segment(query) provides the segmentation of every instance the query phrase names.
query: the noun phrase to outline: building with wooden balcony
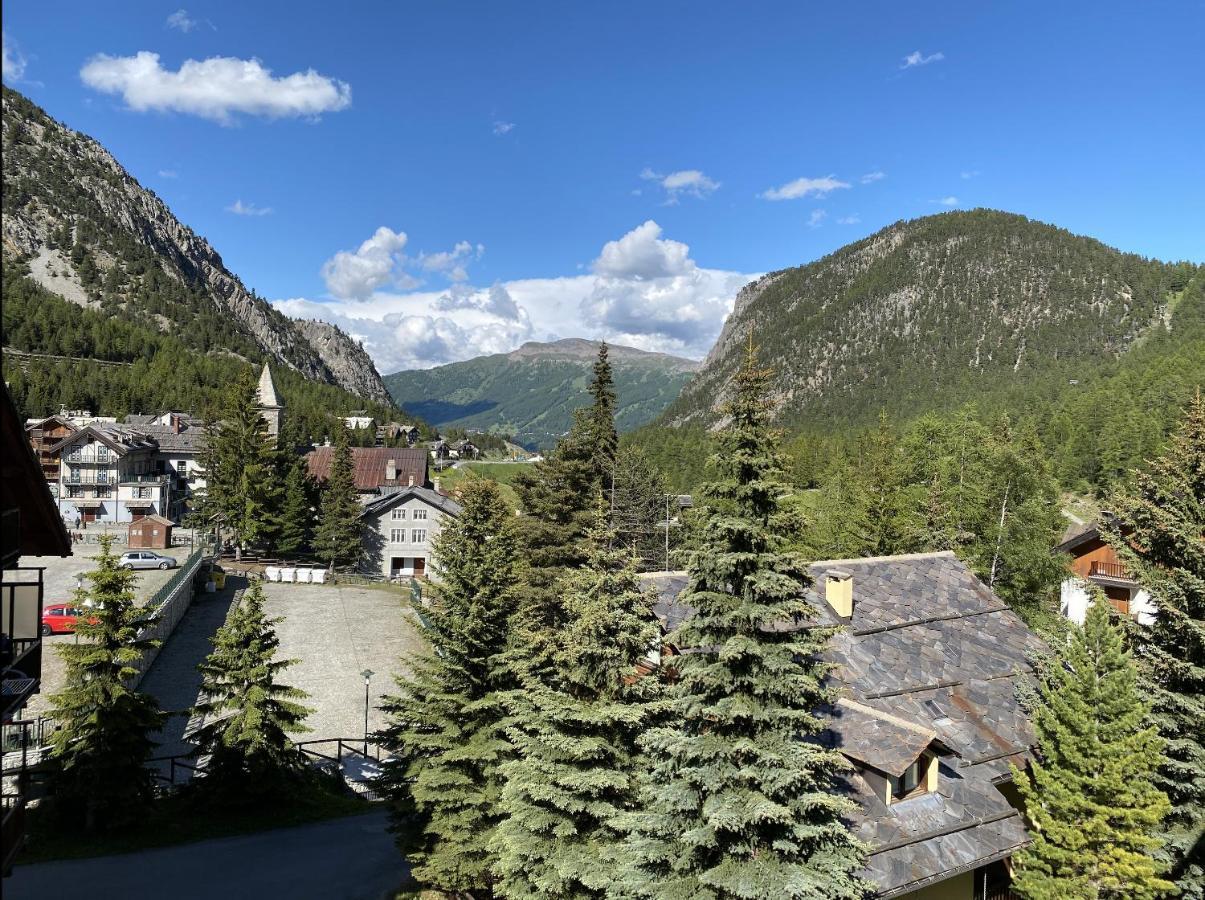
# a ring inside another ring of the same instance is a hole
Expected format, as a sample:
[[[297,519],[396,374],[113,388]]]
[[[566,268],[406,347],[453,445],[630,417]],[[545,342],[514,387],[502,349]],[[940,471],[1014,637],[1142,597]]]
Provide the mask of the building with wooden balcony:
[[[85,526],[90,522],[124,523],[149,515],[167,515],[170,503],[170,477],[157,468],[158,444],[154,437],[141,431],[118,425],[89,425],[71,434],[53,448],[60,456],[60,471],[58,506],[65,521]]]
[[[1153,622],[1155,610],[1148,593],[1128,572],[1112,546],[1107,543],[1100,531],[1099,523],[1094,523],[1080,529],[1069,532],[1054,551],[1069,555],[1069,574],[1060,587],[1060,609],[1062,614],[1078,624],[1083,624],[1089,606],[1092,587],[1099,588],[1117,612],[1133,617],[1143,624]]]
[[[34,557],[71,555],[71,543],[37,458],[6,386],[0,399],[0,657],[2,713],[5,726],[15,721],[28,700],[40,687],[42,655],[41,618],[44,588],[42,567],[20,565]],[[3,820],[0,865],[6,874],[23,840],[26,786],[21,772],[13,775],[6,771],[3,798]]]
[[[25,430],[31,447],[38,461],[44,479],[51,491],[52,495],[57,499],[60,479],[60,462],[59,453],[55,448],[66,438],[80,427],[64,415],[60,414],[43,419],[27,422]]]

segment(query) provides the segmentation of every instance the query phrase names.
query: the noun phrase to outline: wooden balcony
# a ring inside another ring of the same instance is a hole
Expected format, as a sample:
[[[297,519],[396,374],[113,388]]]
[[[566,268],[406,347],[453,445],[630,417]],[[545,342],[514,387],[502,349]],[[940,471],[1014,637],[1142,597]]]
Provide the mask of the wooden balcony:
[[[1090,566],[1089,577],[1106,579],[1133,583],[1134,580],[1120,563],[1093,561]]]

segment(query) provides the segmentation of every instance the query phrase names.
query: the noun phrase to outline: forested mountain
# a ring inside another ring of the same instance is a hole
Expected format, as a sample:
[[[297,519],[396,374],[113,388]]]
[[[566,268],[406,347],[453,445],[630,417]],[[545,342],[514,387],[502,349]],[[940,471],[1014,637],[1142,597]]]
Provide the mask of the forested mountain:
[[[119,318],[146,331],[168,334],[189,351],[229,353],[253,362],[275,361],[313,381],[335,385],[366,400],[388,404],[390,399],[376,370],[357,343],[335,328],[294,322],[247,289],[226,267],[209,243],[178,221],[155,194],[138,184],[99,143],[57,122],[19,93],[3,87],[3,251],[7,273],[19,271],[44,288],[81,307]],[[72,352],[82,356],[94,355],[85,341]],[[55,351],[45,346],[20,349]]]
[[[1205,381],[1205,269],[1187,263],[1169,264],[1119,252],[1091,239],[1009,213],[977,210],[942,214],[896,224],[810,264],[769,274],[745,288],[704,366],[659,421],[679,429],[644,428],[636,437],[658,460],[690,458],[702,428],[712,425],[751,333],[763,361],[775,370],[777,420],[806,444],[846,438],[884,411],[897,423],[971,404],[985,421],[1002,414],[1030,423],[1052,456],[1059,479],[1068,486],[1101,490],[1157,448],[1193,389]]]
[[[549,343],[529,342],[511,353],[486,356],[425,370],[403,371],[385,377],[385,383],[396,401],[434,425],[454,426],[514,435],[517,441],[529,447],[548,447],[569,430],[574,409],[588,404],[587,388],[600,343],[574,338]],[[616,420],[619,430],[630,430],[653,419],[666,407],[699,364],[691,360],[614,345],[608,348],[618,397]]]

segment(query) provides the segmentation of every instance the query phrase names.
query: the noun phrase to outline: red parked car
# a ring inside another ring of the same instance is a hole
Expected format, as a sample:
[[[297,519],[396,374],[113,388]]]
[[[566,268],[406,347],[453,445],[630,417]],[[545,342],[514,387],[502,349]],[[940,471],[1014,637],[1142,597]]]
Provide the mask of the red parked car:
[[[81,615],[80,610],[73,605],[60,603],[48,606],[43,609],[41,624],[41,631],[43,635],[75,632],[77,621]],[[94,624],[97,620],[94,616],[89,618],[89,622]]]

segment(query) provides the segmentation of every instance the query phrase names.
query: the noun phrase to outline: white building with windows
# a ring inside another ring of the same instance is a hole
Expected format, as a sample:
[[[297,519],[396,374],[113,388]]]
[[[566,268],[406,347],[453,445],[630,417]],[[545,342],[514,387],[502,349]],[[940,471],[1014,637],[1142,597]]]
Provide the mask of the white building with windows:
[[[158,446],[153,437],[136,430],[111,424],[86,426],[71,434],[53,448],[60,458],[60,476],[58,498],[60,512],[69,524],[96,522],[117,523],[130,522],[149,515],[167,516],[171,491],[168,477],[155,469]]]
[[[432,489],[417,485],[399,488],[369,503],[360,516],[366,527],[364,568],[388,578],[432,577],[433,544],[446,518],[459,516],[461,508],[457,501]]]

